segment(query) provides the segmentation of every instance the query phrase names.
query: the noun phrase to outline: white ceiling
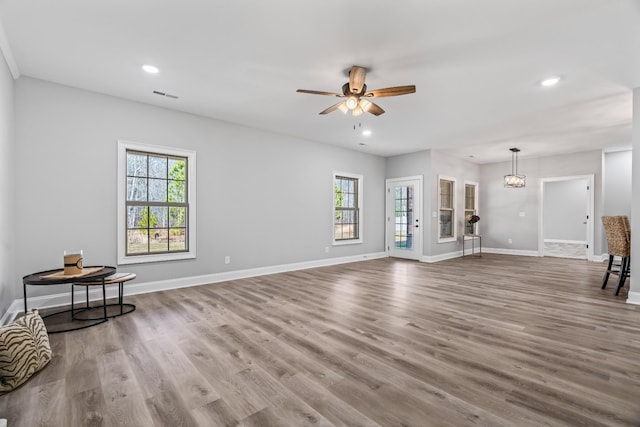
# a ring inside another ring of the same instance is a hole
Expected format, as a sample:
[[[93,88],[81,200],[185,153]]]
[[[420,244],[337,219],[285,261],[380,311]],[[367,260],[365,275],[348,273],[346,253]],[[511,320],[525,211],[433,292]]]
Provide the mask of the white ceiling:
[[[481,163],[511,160],[510,146],[522,149],[521,158],[629,145],[631,140],[631,88],[640,87],[640,0],[325,0],[316,2],[295,0],[247,0],[225,1],[203,0],[0,0],[0,21],[6,41],[1,44],[14,73],[262,129],[385,156],[435,148]],[[416,84],[417,93],[375,101],[388,112],[378,117],[368,114],[357,119],[336,111],[323,117],[317,113],[338,101],[334,98],[296,93],[297,88],[339,92],[352,64],[369,68],[366,80],[369,89]],[[549,75],[561,75],[562,81],[554,88],[541,88],[539,82]],[[145,74],[140,67],[146,63],[156,65],[162,71],[156,75]],[[177,95],[179,100],[153,95],[154,90]],[[354,127],[371,129],[372,135],[364,138]]]

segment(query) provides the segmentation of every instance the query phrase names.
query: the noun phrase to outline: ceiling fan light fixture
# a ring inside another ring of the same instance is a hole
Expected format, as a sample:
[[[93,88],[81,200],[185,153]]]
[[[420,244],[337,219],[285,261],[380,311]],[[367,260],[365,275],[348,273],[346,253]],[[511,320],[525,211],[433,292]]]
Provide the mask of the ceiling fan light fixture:
[[[345,102],[348,109],[353,110],[358,106],[358,98],[354,96],[350,96]]]
[[[295,92],[343,98],[344,101],[335,104],[321,111],[319,115],[325,115],[334,111],[339,110],[345,114],[352,110],[352,116],[360,116],[366,112],[378,117],[386,111],[375,103],[364,99],[365,98],[377,98],[403,95],[415,93],[416,89],[415,85],[410,85],[389,87],[368,91],[365,81],[367,70],[366,68],[353,65],[349,72],[349,81],[342,86],[342,93],[328,92],[315,90],[299,89]]]
[[[371,107],[372,103],[369,101],[364,99],[360,99],[359,104],[360,108],[365,112],[369,112],[368,111]]]

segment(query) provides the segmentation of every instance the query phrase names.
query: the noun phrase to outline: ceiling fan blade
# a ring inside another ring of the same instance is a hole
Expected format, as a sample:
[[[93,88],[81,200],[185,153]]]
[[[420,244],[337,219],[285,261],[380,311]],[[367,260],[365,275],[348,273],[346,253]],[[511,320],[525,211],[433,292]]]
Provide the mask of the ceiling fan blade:
[[[415,93],[416,89],[415,85],[408,85],[406,86],[399,86],[373,90],[367,92],[362,96],[367,97],[377,98],[384,97],[395,96],[408,94]]]
[[[349,89],[352,94],[360,94],[363,90],[366,74],[366,69],[361,67],[356,66],[352,66],[349,75]]]
[[[340,107],[340,105],[344,103],[344,101],[340,102],[331,106],[324,110],[319,113],[320,115],[324,115],[334,111]]]
[[[346,95],[336,93],[311,90],[299,89],[295,92],[301,93],[330,96],[337,97],[343,97]]]
[[[376,116],[378,116],[386,112],[384,111],[381,107],[374,103],[369,101],[371,104],[366,111]]]

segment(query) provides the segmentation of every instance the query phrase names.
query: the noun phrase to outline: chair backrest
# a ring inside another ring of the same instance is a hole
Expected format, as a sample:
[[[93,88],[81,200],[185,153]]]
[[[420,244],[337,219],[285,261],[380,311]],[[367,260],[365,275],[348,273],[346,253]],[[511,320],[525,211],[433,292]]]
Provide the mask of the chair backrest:
[[[627,216],[603,216],[602,220],[607,238],[608,250],[609,255],[624,257],[630,256],[630,235],[629,222]]]

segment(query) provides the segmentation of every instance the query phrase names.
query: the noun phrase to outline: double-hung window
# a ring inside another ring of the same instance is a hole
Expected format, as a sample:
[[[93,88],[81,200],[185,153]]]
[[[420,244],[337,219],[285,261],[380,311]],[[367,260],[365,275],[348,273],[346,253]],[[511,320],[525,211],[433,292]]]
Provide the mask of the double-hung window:
[[[119,146],[118,237],[118,264],[143,262],[162,261],[195,257],[195,152],[161,147],[148,146],[120,141]]]
[[[477,214],[477,197],[478,183],[465,182],[465,208],[464,213],[465,219],[464,223],[465,225],[465,229],[464,234],[477,234],[477,222],[472,224],[469,220],[472,216]]]
[[[440,176],[438,181],[439,185],[439,242],[455,241],[455,179]]]
[[[334,202],[333,216],[334,220],[333,233],[333,244],[362,243],[361,225],[362,223],[362,176],[346,173],[334,172],[333,186]]]

